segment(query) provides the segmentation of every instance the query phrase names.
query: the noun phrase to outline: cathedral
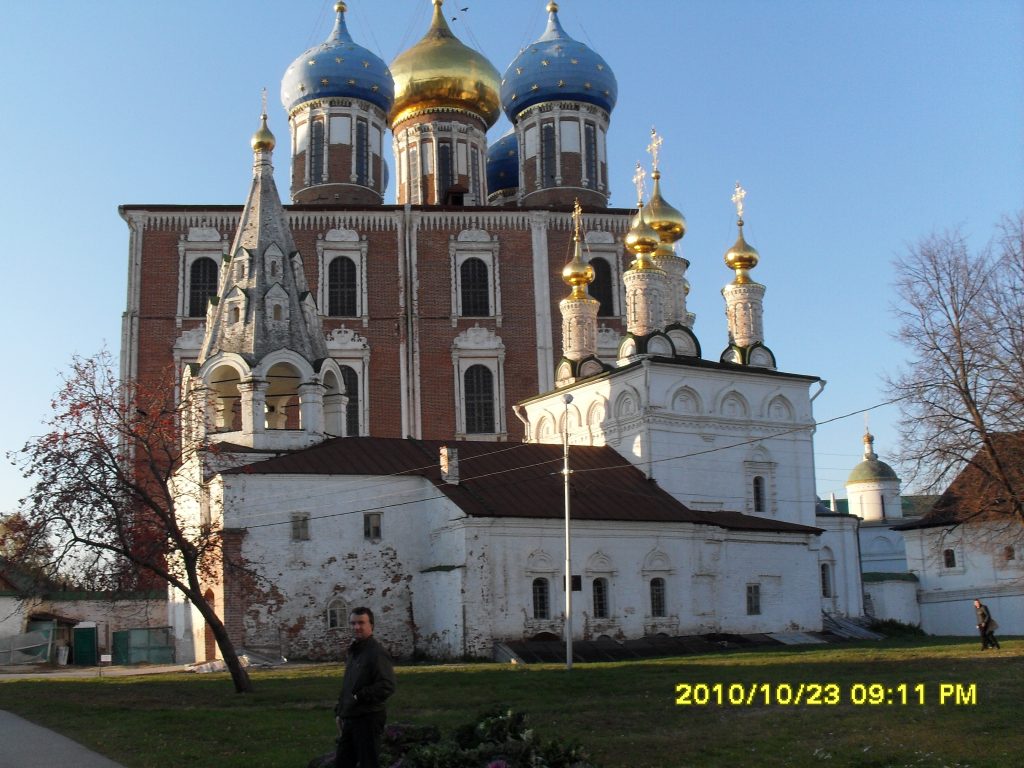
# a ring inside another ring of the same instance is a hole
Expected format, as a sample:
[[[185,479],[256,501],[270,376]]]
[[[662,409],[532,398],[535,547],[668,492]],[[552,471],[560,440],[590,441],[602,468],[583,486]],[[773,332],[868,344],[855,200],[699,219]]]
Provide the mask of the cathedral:
[[[559,637],[623,639],[711,633],[782,633],[820,630],[823,613],[862,614],[855,518],[822,512],[815,499],[812,402],[824,385],[816,376],[783,372],[764,338],[764,287],[752,277],[761,255],[743,237],[745,190],[736,186],[737,238],[725,251],[725,322],[715,337],[698,338],[688,306],[687,262],[678,249],[688,222],[660,192],[661,137],[651,131],[650,195],[638,166],[636,208],[610,209],[606,144],[619,87],[609,62],[564,31],[556,2],[547,3],[547,28],[500,74],[488,60],[453,36],[439,0],[433,0],[433,19],[421,40],[387,64],[352,38],[341,1],[329,39],[299,55],[284,72],[280,96],[289,121],[287,141],[278,143],[265,110],[253,139],[252,183],[243,206],[145,205],[120,208],[130,231],[128,293],[122,340],[122,372],[141,383],[175,378],[187,409],[182,439],[201,449],[178,472],[179,508],[198,524],[217,524],[224,533],[224,557],[207,593],[239,647],[298,658],[339,658],[349,609],[366,603],[378,615],[377,634],[397,655],[488,656],[504,641]],[[190,609],[171,596],[179,662],[216,656],[209,633]],[[284,151],[290,160],[290,205],[282,204],[272,164]],[[514,128],[496,140],[487,136],[502,110]],[[391,178],[396,204],[383,202]]]

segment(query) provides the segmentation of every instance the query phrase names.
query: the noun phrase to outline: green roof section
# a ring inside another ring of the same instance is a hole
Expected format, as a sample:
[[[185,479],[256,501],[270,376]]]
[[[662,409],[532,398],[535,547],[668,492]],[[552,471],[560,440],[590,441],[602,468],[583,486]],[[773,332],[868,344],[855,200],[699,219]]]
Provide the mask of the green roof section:
[[[887,464],[877,459],[865,459],[856,466],[851,472],[847,480],[847,484],[867,482],[899,480],[894,470]]]

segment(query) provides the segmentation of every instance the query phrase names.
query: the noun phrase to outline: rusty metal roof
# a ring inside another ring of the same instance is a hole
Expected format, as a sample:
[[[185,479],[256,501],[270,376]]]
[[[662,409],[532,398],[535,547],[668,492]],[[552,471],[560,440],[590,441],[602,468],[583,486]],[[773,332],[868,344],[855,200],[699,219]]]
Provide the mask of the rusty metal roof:
[[[352,437],[332,439],[310,448],[228,470],[223,474],[419,476],[428,480],[470,517],[558,519],[564,516],[563,448],[556,444],[507,443]],[[573,519],[586,520],[693,523],[735,530],[818,533],[817,528],[755,517],[732,511],[702,511],[690,509],[661,488],[610,447],[571,446],[570,451],[571,483],[571,512]],[[439,462],[441,447],[457,448],[460,480],[457,484],[443,482]]]

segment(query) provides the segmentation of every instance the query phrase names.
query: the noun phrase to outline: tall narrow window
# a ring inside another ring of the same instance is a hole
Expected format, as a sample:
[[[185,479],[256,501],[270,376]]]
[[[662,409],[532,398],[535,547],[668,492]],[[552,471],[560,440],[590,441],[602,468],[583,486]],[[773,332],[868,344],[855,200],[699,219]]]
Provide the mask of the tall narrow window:
[[[464,384],[466,411],[466,434],[481,434],[494,433],[495,417],[493,375],[490,369],[483,365],[472,365],[465,371]]]
[[[342,256],[333,259],[330,263],[328,270],[328,315],[350,317],[357,315],[357,297],[356,270],[354,262],[349,258]]]
[[[552,187],[556,185],[556,150],[555,127],[553,123],[547,123],[541,126],[541,171],[542,187]]]
[[[366,185],[369,181],[369,154],[368,125],[366,121],[359,119],[356,124],[355,166],[356,176],[356,182],[361,185]]]
[[[364,539],[372,541],[378,541],[381,537],[381,513],[366,513],[364,516]]]
[[[324,125],[322,120],[317,120],[312,123],[311,130],[310,153],[310,184],[317,184],[323,182],[324,148]]]
[[[753,478],[753,500],[755,513],[763,513],[765,510],[765,488],[764,477],[759,475]]]
[[[310,517],[308,513],[302,512],[294,512],[291,516],[291,539],[294,541],[305,541],[310,539],[309,523]]]
[[[608,602],[608,583],[606,578],[594,578],[593,585],[593,614],[595,618],[607,618],[609,613]]]
[[[614,316],[613,289],[610,265],[606,259],[599,257],[592,257],[589,262],[594,271],[595,277],[589,287],[590,295],[599,302],[598,315],[603,317]]]
[[[584,148],[586,174],[585,185],[592,189],[598,188],[598,169],[597,152],[596,129],[594,125],[590,123],[585,123],[584,130],[585,145]]]
[[[545,578],[535,578],[532,583],[533,619],[550,619],[549,591],[549,581]]]
[[[359,417],[360,413],[359,402],[359,384],[358,375],[352,367],[343,364],[340,368],[347,398],[346,415],[346,437],[358,436],[360,432]]]
[[[488,267],[483,260],[473,257],[465,260],[460,268],[461,314],[467,317],[485,317],[490,315]]]
[[[482,205],[484,202],[480,185],[480,153],[478,148],[474,146],[471,151],[470,156],[470,191],[476,205]]]
[[[650,585],[651,617],[664,617],[666,614],[666,604],[665,581],[662,577],[651,578]]]
[[[439,202],[444,202],[448,192],[453,185],[452,149],[451,143],[446,141],[442,141],[438,143],[438,182]]]
[[[821,563],[820,567],[821,581],[821,593],[823,598],[833,598],[832,579],[832,571],[830,563]]]
[[[746,585],[746,599],[747,615],[761,615],[761,602],[760,585],[755,583]]]
[[[204,257],[195,260],[190,267],[189,282],[189,317],[201,317],[205,316],[209,299],[217,294],[217,266],[214,259]]]
[[[420,168],[419,153],[419,149],[417,144],[411,143],[408,150],[409,162],[409,174],[408,183],[409,187],[408,200],[413,204],[419,204],[421,201],[421,185],[422,173]]]

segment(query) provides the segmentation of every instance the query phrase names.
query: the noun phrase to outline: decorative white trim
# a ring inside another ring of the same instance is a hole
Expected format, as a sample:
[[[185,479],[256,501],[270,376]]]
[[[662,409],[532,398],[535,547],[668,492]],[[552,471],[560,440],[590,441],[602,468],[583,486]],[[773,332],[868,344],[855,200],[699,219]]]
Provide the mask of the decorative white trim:
[[[355,279],[357,288],[356,313],[353,317],[360,319],[364,328],[369,325],[367,273],[368,241],[366,235],[361,236],[354,230],[346,228],[336,227],[319,236],[316,244],[318,265],[317,301],[320,313],[324,317],[336,317],[329,314],[329,266],[335,258],[344,257],[351,260],[355,268]]]
[[[498,236],[492,236],[482,229],[462,230],[457,236],[449,236],[449,243],[451,304],[451,326],[457,327],[459,319],[469,319],[486,318],[493,319],[499,329],[502,324],[502,318],[499,257],[500,245]],[[461,280],[461,267],[469,258],[478,258],[484,263],[488,271],[488,298],[489,316],[463,316]]]
[[[477,325],[460,333],[452,343],[452,355],[455,390],[456,439],[487,440],[507,440],[504,373],[505,346],[500,338],[490,329]],[[466,371],[473,365],[483,365],[491,371],[494,390],[494,432],[467,434],[465,425],[466,407],[464,384]]]

